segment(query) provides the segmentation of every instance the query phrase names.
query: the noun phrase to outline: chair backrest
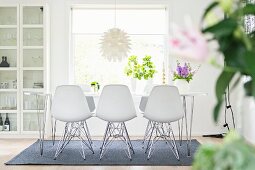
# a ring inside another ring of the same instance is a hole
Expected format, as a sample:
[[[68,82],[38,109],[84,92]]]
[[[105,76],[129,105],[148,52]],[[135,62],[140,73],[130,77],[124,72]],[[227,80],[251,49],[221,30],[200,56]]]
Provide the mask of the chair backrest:
[[[143,113],[145,112],[145,110],[148,100],[148,96],[142,96],[140,102],[139,106],[139,110]]]
[[[87,84],[81,84],[77,85],[80,86],[83,92],[91,92],[91,86]]]
[[[119,85],[115,84],[117,85],[108,85],[104,86],[104,87],[100,96],[100,97],[96,111],[96,116],[106,121],[113,122],[122,122],[130,120],[136,117],[136,112],[132,96],[129,89],[126,85]]]
[[[184,116],[184,111],[180,96],[177,87],[173,86],[165,85],[159,85],[161,86],[156,86],[153,88],[148,100],[145,110],[144,116],[149,119],[154,121],[161,122],[172,122],[178,120]]]
[[[90,117],[91,115],[87,101],[85,95],[84,95],[82,90],[79,86],[73,85],[63,85],[57,87],[53,98],[51,111],[53,115],[54,118],[61,121],[69,122],[73,122],[82,121]]]

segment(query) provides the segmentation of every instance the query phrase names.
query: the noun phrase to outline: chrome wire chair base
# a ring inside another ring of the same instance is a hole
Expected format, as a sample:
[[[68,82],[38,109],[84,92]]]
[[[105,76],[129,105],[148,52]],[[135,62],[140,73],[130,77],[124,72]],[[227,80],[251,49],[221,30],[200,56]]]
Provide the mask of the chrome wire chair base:
[[[84,148],[85,146],[89,148],[92,152],[94,155],[94,151],[92,145],[92,141],[89,135],[89,132],[87,127],[86,122],[82,121],[83,122],[74,122],[66,123],[64,133],[60,141],[59,141],[57,149],[55,154],[54,159],[56,159],[59,155],[65,148],[70,141],[74,138],[77,137],[79,140],[80,138],[81,150],[81,155],[84,160],[85,158],[85,153]]]
[[[150,133],[148,142],[147,147],[145,152],[149,151],[148,152],[147,159],[150,159],[154,150],[154,147],[155,143],[159,141],[159,139],[163,139],[168,145],[172,151],[175,156],[177,160],[181,160],[179,158],[179,153],[174,134],[170,123],[164,123],[152,122],[152,128],[151,133]]]
[[[144,136],[144,137],[142,142],[143,146],[142,145],[143,149],[146,141],[150,136],[150,135],[153,125],[152,121],[149,120],[147,124],[147,125]]]
[[[130,140],[129,135],[127,131],[127,129],[124,122],[115,123],[111,122],[108,122],[104,136],[103,141],[100,152],[100,160],[102,159],[106,152],[108,147],[112,144],[114,140],[119,139],[125,143],[126,144],[126,148],[125,152],[129,159],[132,160],[131,150],[134,155],[134,149]]]

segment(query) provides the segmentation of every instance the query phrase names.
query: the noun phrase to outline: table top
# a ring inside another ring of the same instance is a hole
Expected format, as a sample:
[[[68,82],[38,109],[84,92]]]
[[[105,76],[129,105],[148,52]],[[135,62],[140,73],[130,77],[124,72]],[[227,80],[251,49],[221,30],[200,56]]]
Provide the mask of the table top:
[[[181,93],[180,96],[188,96],[186,97],[191,96],[191,97],[194,96],[206,96],[207,94],[208,93],[200,92],[190,92],[186,93]],[[100,95],[100,93],[89,93],[91,92],[87,93],[86,92],[84,93],[86,96],[99,97]],[[146,94],[132,94],[132,96],[137,97],[135,96],[140,97],[145,97],[150,95]]]

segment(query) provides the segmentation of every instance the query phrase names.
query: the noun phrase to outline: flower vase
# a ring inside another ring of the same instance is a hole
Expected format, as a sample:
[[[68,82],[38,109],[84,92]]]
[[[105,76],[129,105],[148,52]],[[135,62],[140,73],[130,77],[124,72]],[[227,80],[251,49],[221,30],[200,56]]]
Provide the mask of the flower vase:
[[[174,84],[178,89],[180,94],[188,93],[190,89],[190,85],[189,82],[185,81],[187,80],[180,79],[176,79],[174,82]]]
[[[255,109],[255,101],[254,97],[250,96],[245,96],[242,101],[242,113],[241,111],[242,117],[242,133],[245,139],[250,143],[255,144]]]
[[[148,78],[150,79],[146,80],[146,82],[143,93],[145,94],[143,95],[149,95],[152,89],[153,85],[153,79],[152,78]]]
[[[136,93],[136,85],[137,83],[135,78],[131,78],[130,81],[131,92],[134,93]]]
[[[144,91],[147,81],[148,80],[140,79],[142,80],[138,80],[137,83],[136,89],[135,93],[141,95],[145,94],[144,93]]]

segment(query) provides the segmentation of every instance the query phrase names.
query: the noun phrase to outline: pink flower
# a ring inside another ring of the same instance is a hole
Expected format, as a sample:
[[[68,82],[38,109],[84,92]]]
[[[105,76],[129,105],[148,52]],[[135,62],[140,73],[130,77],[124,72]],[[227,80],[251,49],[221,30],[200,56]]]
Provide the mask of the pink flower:
[[[208,44],[206,39],[202,32],[200,30],[193,27],[187,26],[187,22],[186,24],[186,28],[181,28],[175,25],[173,28],[173,36],[170,37],[170,54],[181,56],[190,59],[198,61],[204,61],[207,59],[209,51],[208,48]]]

